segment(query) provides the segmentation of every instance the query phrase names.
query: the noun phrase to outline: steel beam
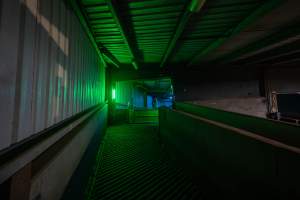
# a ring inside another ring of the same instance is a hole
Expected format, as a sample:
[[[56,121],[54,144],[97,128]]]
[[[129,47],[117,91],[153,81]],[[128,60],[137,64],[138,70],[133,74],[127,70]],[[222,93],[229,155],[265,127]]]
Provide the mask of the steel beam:
[[[300,62],[300,58],[294,58],[292,59],[291,59],[284,61],[274,64],[275,65],[289,64],[292,63]]]
[[[100,49],[103,53],[103,56],[105,60],[106,60],[118,68],[119,68],[120,64],[118,60],[105,48],[104,47],[100,47]]]
[[[83,28],[92,44],[98,55],[101,60],[105,61],[104,56],[108,59],[118,68],[119,68],[120,64],[117,62],[114,61],[118,60],[110,53],[106,53],[109,51],[104,48],[102,44],[98,42],[98,43],[96,42],[91,30],[92,30],[88,24],[87,22],[87,18],[84,12],[78,4],[78,1],[76,0],[67,0],[67,2],[71,7],[74,11],[80,22]],[[102,49],[106,51],[107,52],[100,51],[100,49]]]
[[[175,47],[178,40],[185,28],[187,23],[194,12],[199,12],[203,6],[206,0],[191,0],[189,4],[187,6],[178,23],[177,22],[177,27],[168,45],[168,47],[162,59],[160,66],[161,68],[164,67],[165,64],[169,57],[172,53]]]
[[[257,56],[262,57],[257,60],[263,59],[267,59],[265,52],[268,52],[279,47],[292,43],[299,40],[300,38],[300,23],[295,23],[297,24],[292,24],[288,26],[282,27],[281,26],[280,31],[277,32],[267,36],[262,39],[259,40],[247,45],[237,49],[232,52],[221,57],[213,62],[225,64],[228,63],[255,57],[255,60]],[[280,54],[279,52],[276,54]],[[280,52],[283,53],[285,52]],[[263,56],[258,56],[261,55]]]
[[[136,84],[135,87],[138,87],[142,89],[146,92],[151,93],[167,93],[169,89],[170,88],[165,89],[151,88],[146,86],[142,84]]]
[[[276,55],[265,58],[257,61],[258,62],[253,62],[253,64],[258,64],[271,62],[277,59],[278,59],[282,58],[281,59],[286,57],[289,56],[293,55],[298,54],[300,53],[300,49],[292,50],[291,50],[288,48],[287,47],[288,51],[281,53],[276,54]]]
[[[285,1],[281,0],[268,0],[256,9],[235,27],[231,29],[226,33],[224,35],[226,36],[217,39],[210,44],[203,50],[194,56],[191,60],[187,65],[187,67],[188,67],[194,64],[195,62],[200,60],[205,56],[213,51],[219,47],[225,42],[234,36],[238,34],[247,27],[258,19],[266,14]]]
[[[129,52],[132,58],[132,64],[135,70],[139,69],[138,68],[138,65],[136,61],[137,56],[135,55],[134,46],[131,42],[130,39],[125,23],[122,21],[117,8],[117,3],[114,1],[116,0],[106,0],[106,2],[110,11],[112,14],[112,16],[118,27],[125,43],[128,47]]]

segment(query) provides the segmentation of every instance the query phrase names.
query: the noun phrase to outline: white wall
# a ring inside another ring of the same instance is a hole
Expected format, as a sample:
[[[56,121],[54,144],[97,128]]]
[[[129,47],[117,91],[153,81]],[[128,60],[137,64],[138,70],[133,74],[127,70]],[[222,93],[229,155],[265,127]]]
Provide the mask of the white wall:
[[[63,0],[1,0],[2,8],[0,22],[0,114],[1,127],[0,136],[0,150],[24,139],[79,112],[99,103],[104,102],[105,78],[105,68],[80,24],[79,21],[73,12]]]

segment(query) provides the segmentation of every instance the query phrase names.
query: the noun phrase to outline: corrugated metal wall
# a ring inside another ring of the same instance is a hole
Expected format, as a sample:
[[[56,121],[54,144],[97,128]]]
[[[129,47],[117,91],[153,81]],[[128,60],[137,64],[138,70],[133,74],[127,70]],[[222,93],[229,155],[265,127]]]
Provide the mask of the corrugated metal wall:
[[[131,102],[131,98],[133,98],[134,92],[133,94],[134,87],[133,89],[133,85],[131,81],[120,81],[116,82],[116,103],[118,103],[126,105]]]
[[[1,0],[0,23],[0,95],[0,121],[1,119],[0,149],[7,147],[32,135],[71,116],[92,106],[105,101],[105,67],[102,60],[98,56],[74,13],[63,0]]]
[[[127,103],[133,103],[134,107],[144,107],[144,92],[140,90],[136,87],[134,85],[134,81],[117,81],[116,84],[116,103],[127,105],[129,104]]]

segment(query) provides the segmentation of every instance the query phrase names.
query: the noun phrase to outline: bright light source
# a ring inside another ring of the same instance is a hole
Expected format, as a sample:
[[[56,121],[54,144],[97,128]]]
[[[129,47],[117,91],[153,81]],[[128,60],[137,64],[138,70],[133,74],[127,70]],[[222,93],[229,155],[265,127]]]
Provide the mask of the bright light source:
[[[116,90],[114,88],[112,91],[112,99],[115,100],[116,98]]]

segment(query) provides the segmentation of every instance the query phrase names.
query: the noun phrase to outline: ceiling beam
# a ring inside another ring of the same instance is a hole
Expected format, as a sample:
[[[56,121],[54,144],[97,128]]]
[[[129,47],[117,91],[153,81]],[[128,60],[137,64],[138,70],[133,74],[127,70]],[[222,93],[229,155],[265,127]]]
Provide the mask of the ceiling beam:
[[[77,0],[67,0],[67,1],[71,7],[73,9],[81,24],[88,37],[100,59],[104,61],[108,59],[110,60],[112,64],[119,68],[120,64],[114,56],[105,48],[103,46],[101,43],[97,42],[96,41],[92,33],[92,30],[87,22],[87,16],[83,10],[80,8],[82,8],[79,4]]]
[[[96,51],[99,57],[103,60],[102,54],[101,53],[93,36],[90,30],[90,29],[89,25],[88,25],[80,7],[79,6],[77,1],[75,0],[69,0],[67,1],[75,13],[84,29],[88,37]]]
[[[161,88],[152,88],[143,84],[139,83],[134,86],[137,87],[143,90],[148,93],[166,93],[168,92],[170,88],[163,89]]]
[[[127,28],[126,29],[126,25],[119,14],[117,7],[117,4],[115,0],[106,0],[106,2],[110,11],[112,14],[112,16],[118,27],[125,43],[127,46],[130,54],[132,58],[132,64],[135,70],[139,69],[138,68],[138,64],[136,60],[137,57],[134,50],[134,45],[131,43]]]
[[[101,52],[103,52],[103,56],[105,60],[112,64],[116,67],[119,68],[120,64],[118,60],[104,47],[100,44],[98,42],[98,44],[100,48]]]
[[[165,64],[168,59],[174,50],[175,47],[179,38],[183,32],[189,20],[193,13],[198,12],[200,11],[204,4],[206,0],[191,0],[184,11],[184,12],[181,16],[180,20],[178,22],[176,27],[177,27],[173,34],[173,36],[170,40],[168,46],[160,64],[161,69]]]
[[[285,61],[279,62],[273,65],[280,65],[294,63],[299,63],[300,62],[300,58],[292,58],[294,59],[290,59]]]
[[[251,65],[258,64],[262,65],[263,64],[268,64],[275,61],[279,59],[282,59],[292,55],[298,54],[300,53],[300,49],[298,48],[294,50],[290,50],[289,46],[287,49],[289,50],[284,49],[285,51],[286,52],[278,53],[278,54],[263,58],[259,60],[254,60],[253,62],[249,62],[249,64],[247,61],[247,65]]]
[[[300,50],[298,50],[300,49],[296,50],[292,52],[287,53],[276,56],[278,57],[273,57],[272,59],[259,63],[259,65],[268,65],[268,66],[272,65],[276,65],[284,62],[289,62],[287,61],[293,60],[297,58],[300,58]]]
[[[266,14],[285,1],[281,0],[268,0],[256,9],[249,15],[244,19],[235,27],[231,29],[226,33],[225,32],[224,36],[217,39],[207,46],[205,49],[198,53],[191,60],[187,65],[187,67],[188,67],[194,64],[195,62],[200,60],[205,56],[213,51],[219,47],[225,42],[234,36],[238,34],[254,22],[258,20],[258,19]]]
[[[247,65],[262,64],[269,63],[279,58],[285,57],[291,55],[298,53],[300,53],[299,43],[295,44],[297,45],[292,44],[292,46],[288,45],[288,46],[282,48],[276,49],[272,51],[261,54],[258,55],[254,57],[250,57],[250,59],[243,60],[239,60],[238,63],[247,64]]]
[[[214,62],[224,64],[234,62],[241,60],[244,60],[249,58],[253,58],[258,59],[255,57],[261,57],[261,59],[266,59],[267,57],[266,56],[271,50],[280,48],[281,46],[285,46],[285,45],[294,43],[296,41],[300,40],[300,23],[295,23],[297,24],[291,24],[291,25],[279,28],[280,31],[271,34],[265,37],[264,38],[242,47],[235,50],[216,59]]]

